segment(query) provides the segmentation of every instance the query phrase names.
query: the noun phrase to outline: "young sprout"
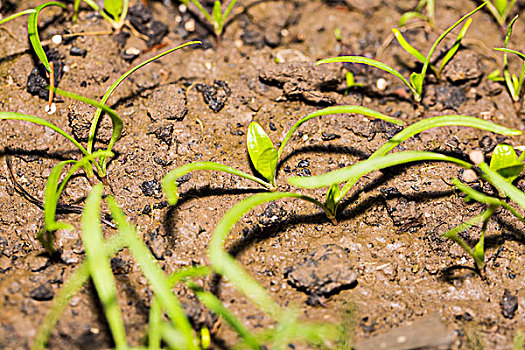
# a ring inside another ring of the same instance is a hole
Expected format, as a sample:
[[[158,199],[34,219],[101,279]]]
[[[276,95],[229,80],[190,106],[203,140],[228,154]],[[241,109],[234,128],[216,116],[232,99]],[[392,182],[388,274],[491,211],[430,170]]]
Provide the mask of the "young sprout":
[[[223,32],[226,21],[232,10],[237,1],[238,0],[230,0],[228,5],[224,11],[222,9],[222,4],[220,0],[215,0],[211,15],[203,6],[199,0],[191,0],[192,3],[196,6],[199,11],[208,21],[213,28],[214,33],[218,41],[219,40]],[[179,0],[188,7],[190,0]]]
[[[418,18],[423,20],[433,26],[435,22],[435,7],[434,0],[420,0],[414,11],[410,11],[403,14],[400,18],[399,23],[400,28],[405,25],[407,21],[413,18]],[[427,15],[423,14],[422,12],[425,7],[426,9]]]
[[[400,79],[411,91],[416,102],[420,102],[422,98],[423,88],[423,84],[428,68],[432,69],[431,64],[431,60],[432,56],[440,42],[455,28],[464,21],[485,6],[486,2],[464,16],[441,34],[432,46],[426,57],[424,56],[404,39],[399,31],[395,28],[394,32],[402,47],[424,64],[420,73],[412,72],[408,80],[396,70],[386,64],[376,60],[361,56],[344,56],[336,57],[320,60],[316,64],[334,63],[338,62],[353,63],[359,63],[368,65],[385,71]],[[460,42],[469,26],[470,22],[468,22],[461,31],[455,43],[449,50],[438,70],[434,69],[438,74],[450,60],[459,48]]]
[[[505,25],[507,18],[512,10],[517,0],[482,0],[487,4],[487,8],[502,28]]]
[[[520,157],[518,157],[513,147],[504,143],[502,143],[497,145],[493,152],[490,163],[490,169],[497,172],[503,177],[511,184],[522,172],[524,168],[523,161],[525,157],[525,152],[521,153]]]
[[[345,106],[330,107],[311,113],[294,124],[287,133],[281,143],[280,147],[276,149],[273,143],[262,127],[256,121],[250,124],[247,136],[247,146],[250,159],[255,169],[263,179],[253,175],[247,174],[239,170],[214,162],[199,162],[186,164],[169,172],[162,181],[162,186],[169,202],[173,205],[178,201],[177,183],[177,179],[190,172],[200,170],[208,170],[219,171],[242,177],[260,184],[272,191],[276,190],[276,182],[275,184],[277,165],[286,145],[298,128],[304,123],[313,118],[333,114],[358,114],[387,121],[399,125],[405,125],[402,121],[385,115],[365,107],[349,105]]]
[[[100,8],[96,1],[92,0],[82,0],[94,10],[99,12],[99,14],[111,24],[114,29],[118,30],[124,25],[128,10],[129,4],[129,0],[104,0],[104,7]],[[74,11],[73,18],[74,22],[77,19],[81,0],[75,0],[74,5]]]
[[[498,70],[491,72],[488,77],[490,80],[498,82],[505,82],[515,106],[516,112],[520,114],[520,108],[521,92],[525,75],[525,54],[515,50],[508,49],[508,44],[511,38],[513,26],[519,16],[515,16],[508,25],[504,44],[504,48],[494,48],[495,50],[504,52],[504,60],[503,77],[501,77],[501,72]],[[517,55],[522,61],[521,71],[519,77],[510,73],[508,61],[508,52]]]

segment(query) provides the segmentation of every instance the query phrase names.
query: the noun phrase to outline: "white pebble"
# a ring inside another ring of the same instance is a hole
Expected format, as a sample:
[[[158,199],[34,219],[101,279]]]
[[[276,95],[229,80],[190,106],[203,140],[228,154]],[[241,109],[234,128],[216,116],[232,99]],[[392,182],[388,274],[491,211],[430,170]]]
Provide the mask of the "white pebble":
[[[55,113],[56,111],[56,107],[55,103],[52,103],[50,108],[49,105],[46,105],[45,108],[45,112],[50,115]]]
[[[484,154],[481,150],[477,149],[475,149],[469,153],[469,157],[472,162],[476,165],[477,165],[484,161]]]
[[[379,78],[376,83],[376,86],[379,91],[383,91],[387,88],[388,84],[388,82],[383,78]]]
[[[194,32],[195,30],[195,20],[191,19],[189,19],[184,25],[185,30],[189,32]]]
[[[471,169],[467,169],[463,172],[462,177],[463,181],[467,183],[472,183],[478,180],[478,177],[475,171]]]
[[[178,8],[179,10],[179,12],[184,13],[187,11],[187,6],[183,4],[180,4]]]
[[[54,44],[58,45],[62,43],[62,36],[60,35],[54,35],[51,40]]]

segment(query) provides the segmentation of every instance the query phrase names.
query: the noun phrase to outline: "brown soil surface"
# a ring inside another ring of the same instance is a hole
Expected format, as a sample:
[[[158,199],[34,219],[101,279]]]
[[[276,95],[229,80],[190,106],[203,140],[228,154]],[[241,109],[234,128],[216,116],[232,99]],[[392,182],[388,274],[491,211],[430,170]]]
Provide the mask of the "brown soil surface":
[[[251,121],[258,121],[276,144],[297,119],[326,105],[360,104],[411,123],[425,117],[452,114],[476,116],[521,130],[524,122],[516,113],[506,89],[487,80],[488,73],[502,66],[502,57],[490,48],[503,46],[503,32],[490,15],[483,11],[475,15],[464,46],[438,82],[429,75],[423,105],[415,105],[401,82],[377,69],[348,65],[364,88],[344,93],[345,68],[341,65],[313,66],[318,59],[345,54],[374,56],[408,75],[415,62],[395,41],[383,46],[402,13],[415,7],[417,1],[239,1],[218,48],[199,18],[179,11],[178,3],[147,1],[155,19],[167,25],[169,47],[193,39],[205,40],[203,46],[175,52],[135,73],[120,86],[109,102],[125,120],[125,134],[116,145],[117,156],[110,162],[108,180],[119,204],[137,226],[166,273],[191,264],[207,264],[207,245],[217,222],[236,202],[262,189],[251,183],[223,173],[195,172],[180,187],[181,199],[176,207],[168,207],[158,183],[169,170],[192,161],[215,161],[251,173],[246,147],[246,131]],[[363,178],[343,204],[335,226],[316,207],[296,201],[281,201],[258,208],[236,225],[229,243],[242,265],[283,306],[299,306],[304,320],[355,323],[355,339],[361,341],[436,314],[446,348],[469,349],[482,342],[486,349],[510,349],[516,331],[525,328],[525,256],[523,226],[506,211],[499,211],[489,225],[484,279],[473,270],[473,262],[457,245],[440,237],[445,231],[483,211],[484,205],[466,202],[445,181],[463,174],[459,167],[441,163],[424,163],[377,172]],[[75,226],[75,231],[58,231],[55,242],[61,249],[60,262],[50,260],[35,235],[43,225],[43,211],[16,191],[8,173],[6,157],[11,157],[15,180],[28,192],[42,201],[47,177],[59,160],[79,157],[79,152],[60,135],[25,122],[0,122],[0,349],[26,349],[58,290],[83,258],[79,213],[58,216]],[[286,181],[287,176],[319,174],[349,165],[368,156],[398,130],[387,124],[365,120],[362,116],[339,115],[308,121],[292,139],[280,165],[277,183],[280,190],[295,191]],[[0,27],[0,110],[44,116],[82,141],[94,109],[58,96],[56,114],[44,114],[45,101],[26,92],[27,81],[36,61],[27,51],[26,18],[19,18]],[[146,51],[147,42],[132,34],[123,47],[111,36],[82,36],[53,48],[64,70],[58,87],[96,99],[127,69],[164,49],[143,53],[131,64],[121,54],[131,47]],[[99,349],[113,346],[93,285],[87,285],[73,300],[51,336],[50,349]],[[150,291],[128,251],[116,255],[118,290],[130,343],[141,343],[147,323]],[[488,157],[494,146],[506,138],[468,128],[448,127],[425,132],[403,144],[401,149],[439,151],[466,159],[471,150],[480,148]],[[109,30],[109,24],[86,9],[73,24],[52,7],[41,14],[41,37],[45,41],[55,34]],[[253,331],[271,326],[273,322],[227,282],[206,281],[226,305]],[[478,4],[474,1],[437,1],[437,28],[445,28]],[[81,206],[92,185],[83,175],[70,182],[61,201]],[[426,52],[438,34],[422,25],[404,33],[413,45]],[[304,270],[306,259],[317,259],[327,250],[332,256],[317,279]],[[228,347],[237,337],[225,324],[215,334],[215,348]],[[525,22],[519,18],[510,45],[520,50],[525,38]],[[42,1],[0,2],[11,13],[42,3]],[[102,122],[98,141],[107,142],[110,123]],[[475,244],[480,231],[472,228],[463,237]],[[514,146],[525,144],[525,136],[505,139]],[[327,189],[303,192],[323,199]],[[194,33],[183,30],[186,22],[196,21]],[[72,46],[85,51],[85,57],[72,55]],[[385,90],[376,88],[380,77],[388,82]],[[343,40],[338,43],[333,31],[339,27]],[[329,265],[348,271],[338,274],[329,270]],[[193,312],[190,296],[186,296],[189,313]],[[512,60],[512,70],[519,71],[518,61]],[[525,178],[519,178],[518,187],[525,188]]]

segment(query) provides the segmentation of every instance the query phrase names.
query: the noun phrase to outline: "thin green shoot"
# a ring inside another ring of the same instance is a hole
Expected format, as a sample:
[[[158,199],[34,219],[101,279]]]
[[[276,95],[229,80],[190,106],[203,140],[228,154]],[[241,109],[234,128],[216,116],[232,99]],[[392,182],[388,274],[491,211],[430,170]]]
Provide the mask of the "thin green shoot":
[[[37,11],[34,9],[27,9],[12,15],[4,18],[0,20],[0,25],[24,15],[28,15],[29,14],[34,13]]]
[[[316,176],[302,177],[294,177],[288,178],[288,182],[292,185],[303,188],[315,188],[328,187],[334,184],[344,182],[354,178],[359,178],[366,174],[370,173],[374,171],[390,167],[414,162],[427,161],[441,161],[454,163],[468,169],[472,167],[470,164],[459,159],[441,154],[432,152],[420,151],[403,151],[379,157],[371,157],[366,160],[357,163],[351,166]]]
[[[197,349],[196,338],[190,323],[179,301],[171,291],[168,280],[159,266],[156,262],[149,249],[137,234],[136,230],[127,220],[124,214],[110,195],[106,200],[123,239],[150,285],[163,309],[181,334],[185,349],[191,350]]]
[[[51,233],[59,229],[70,230],[73,228],[70,224],[56,221],[56,212],[59,199],[65,187],[69,180],[78,169],[83,168],[89,163],[93,162],[97,158],[103,156],[110,157],[114,155],[110,152],[106,151],[98,151],[90,155],[84,156],[80,161],[69,160],[61,162],[52,169],[46,183],[46,188],[44,196],[44,228],[37,234],[37,238],[47,250],[50,255],[54,255],[55,251],[52,241],[46,238]],[[72,166],[66,174],[59,185],[60,175],[61,177],[64,166],[71,164]]]
[[[400,18],[399,23],[400,28],[405,25],[407,21],[413,18],[418,18],[423,20],[433,26],[435,22],[435,5],[434,0],[420,0],[414,11],[410,11],[403,14]],[[422,12],[425,7],[426,9],[427,15],[423,14]]]
[[[455,187],[468,196],[464,200],[469,201],[473,200],[485,204],[489,207],[484,212],[469,220],[444,233],[443,236],[452,239],[462,247],[474,260],[479,271],[483,271],[485,264],[484,240],[486,227],[490,218],[499,207],[502,207],[508,210],[521,221],[525,223],[525,219],[519,212],[506,202],[498,198],[486,195],[471,188],[457,179],[453,179],[452,181]],[[473,249],[457,234],[471,227],[480,224],[478,223],[483,223],[480,239]]]
[[[508,182],[508,180],[497,172],[491,169],[486,163],[483,162],[479,164],[479,168],[483,171],[482,177],[489,182],[499,190],[501,191],[524,210],[525,210],[525,194],[512,184]]]
[[[228,5],[224,11],[222,9],[222,5],[220,0],[215,0],[211,14],[206,10],[199,0],[190,0],[196,6],[199,11],[206,19],[212,27],[217,40],[219,40],[223,32],[227,19],[231,12],[237,1],[238,0],[230,0]],[[189,5],[189,0],[181,0],[185,5]]]
[[[125,73],[114,82],[107,90],[102,98],[100,102],[101,105],[105,105],[107,101],[112,94],[116,89],[126,78],[139,69],[156,60],[170,53],[190,45],[201,44],[201,41],[191,41],[176,47],[172,48],[153,57],[137,65]],[[102,112],[106,112],[103,107],[97,107],[89,132],[88,137],[87,149],[90,154],[93,150],[95,138],[96,133],[100,117]],[[105,163],[100,166],[105,169]]]
[[[500,76],[501,72],[502,71],[496,70],[489,74],[488,78],[493,81],[505,81],[510,94],[515,106],[517,112],[519,112],[519,104],[521,97],[521,92],[525,75],[525,55],[518,51],[510,49],[508,47],[512,33],[514,23],[515,23],[519,15],[516,15],[510,22],[508,26],[504,43],[504,48],[494,48],[494,50],[504,52],[503,61],[504,65],[503,70],[503,77]],[[511,74],[509,67],[508,56],[508,52],[516,55],[523,60],[519,79],[515,74]]]
[[[364,86],[364,85],[360,83],[356,83],[354,74],[351,72],[349,71],[345,73],[345,80],[347,88],[345,91],[345,95],[347,95],[352,88],[360,88]]]
[[[505,23],[513,8],[517,0],[483,0],[487,4],[487,8],[492,15],[496,20],[501,27],[504,27]]]
[[[48,341],[52,331],[72,299],[88,281],[90,276],[89,268],[87,261],[83,261],[72,274],[69,279],[58,292],[54,299],[50,309],[40,324],[32,344],[31,350],[44,350]],[[120,235],[114,235],[105,242],[103,248],[110,257],[123,248],[124,244]]]
[[[37,56],[44,66],[48,72],[48,73],[52,73],[52,68],[44,51],[38,33],[38,16],[43,9],[50,6],[57,6],[66,9],[66,5],[55,1],[51,1],[38,6],[34,10],[36,11],[29,13],[28,24],[28,32],[30,41],[33,48]]]
[[[422,69],[420,73],[412,72],[409,81],[393,68],[379,61],[361,56],[340,56],[321,60],[316,63],[317,65],[321,64],[341,62],[350,63],[359,63],[369,65],[387,72],[401,80],[411,91],[416,102],[420,102],[422,98],[423,87],[423,83],[425,79],[426,73],[430,66],[430,62],[433,54],[439,44],[451,31],[468,18],[474,14],[487,4],[485,3],[484,3],[464,16],[441,34],[434,43],[425,58]],[[424,55],[416,53],[417,50],[410,45],[405,47],[409,52],[417,57],[421,58]],[[457,49],[453,45],[451,55],[446,59],[450,60]],[[463,28],[465,32],[468,26]],[[406,43],[406,40],[402,39],[403,43]],[[396,37],[402,37],[400,34]]]
[[[102,184],[97,184],[93,188],[86,200],[85,208],[82,217],[82,239],[86,254],[87,265],[99,298],[103,305],[108,323],[117,349],[127,349],[126,335],[123,321],[116,294],[116,287],[110,263],[109,257],[105,249],[99,249],[105,245],[100,222],[100,208],[102,197],[103,188]]]
[[[99,12],[100,15],[107,21],[108,21],[115,30],[119,30],[124,25],[128,10],[129,6],[129,0],[104,0],[104,8],[102,8],[98,5],[96,1],[92,0],[82,0],[94,10]],[[81,0],[75,0],[74,5],[73,21],[77,20]]]

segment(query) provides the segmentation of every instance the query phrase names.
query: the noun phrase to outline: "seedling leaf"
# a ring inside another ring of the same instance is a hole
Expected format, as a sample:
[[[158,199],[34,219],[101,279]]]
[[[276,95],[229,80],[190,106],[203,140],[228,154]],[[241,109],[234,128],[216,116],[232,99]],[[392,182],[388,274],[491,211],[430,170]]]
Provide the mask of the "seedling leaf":
[[[497,172],[491,169],[486,163],[483,162],[478,165],[484,174],[483,177],[493,185],[500,190],[523,209],[525,210],[525,194],[516,187],[511,184],[502,176]]]
[[[34,10],[36,11],[29,13],[28,24],[28,32],[30,41],[33,48],[37,56],[44,66],[50,74],[52,70],[46,55],[44,51],[38,34],[38,16],[40,12],[45,8],[51,6],[58,6],[62,8],[62,9],[66,9],[66,5],[55,1],[51,1],[38,6]]]
[[[409,20],[413,18],[418,18],[423,20],[424,21],[428,21],[429,19],[428,17],[423,14],[419,12],[411,11],[405,13],[400,17],[399,22],[399,27],[403,27],[406,23]]]
[[[507,144],[502,143],[497,145],[493,152],[492,157],[490,163],[490,168],[495,171],[496,171],[505,178],[511,183],[520,175],[524,168],[524,164],[519,161],[516,153],[513,147]]]
[[[335,183],[339,183],[347,181],[354,178],[359,178],[364,175],[373,171],[407,163],[419,161],[444,161],[454,163],[466,168],[472,168],[470,164],[456,158],[437,153],[420,151],[405,151],[372,158],[357,163],[351,166],[316,176],[302,177],[294,177],[288,178],[288,182],[292,185],[304,188],[317,188],[330,186]]]
[[[111,15],[115,21],[119,21],[120,16],[123,10],[123,5],[122,0],[104,0],[104,7],[105,11]]]
[[[393,27],[392,31],[395,37],[398,41],[402,48],[413,56],[419,61],[422,63],[424,62],[426,58],[423,54],[410,44],[409,44],[398,29],[394,28]]]
[[[267,188],[271,188],[272,185],[254,176],[222,164],[213,162],[197,162],[183,165],[170,171],[162,180],[162,188],[166,196],[168,201],[171,205],[175,205],[177,202],[179,197],[178,192],[177,180],[184,175],[193,171],[204,170],[208,170],[224,172],[245,178],[260,184]]]
[[[0,20],[0,25],[1,25],[7,22],[23,15],[34,13],[37,11],[34,9],[28,9],[23,11],[22,11],[12,15],[4,18]]]
[[[120,309],[117,300],[115,283],[108,255],[105,249],[101,249],[104,245],[104,239],[102,233],[100,222],[100,207],[102,198],[103,186],[97,183],[93,188],[86,200],[85,208],[82,217],[82,239],[86,254],[86,258],[92,280],[97,291],[98,296],[104,307],[107,320],[117,349],[123,349],[127,347],[124,325]]]
[[[438,75],[441,73],[444,68],[457,52],[461,44],[461,42],[465,35],[473,19],[469,18],[463,26],[454,43],[450,49],[448,51],[442,61],[440,67],[438,71]]]
[[[274,180],[277,163],[277,152],[271,140],[262,127],[257,122],[253,122],[249,125],[247,139],[247,146],[249,155],[253,165],[257,172],[258,172],[271,183],[274,184]]]
[[[346,63],[356,63],[365,64],[385,71],[393,75],[401,80],[411,90],[414,95],[414,98],[418,101],[420,101],[420,95],[404,77],[398,72],[391,67],[379,61],[365,57],[359,56],[340,56],[321,60],[316,63],[316,65],[341,62]]]

